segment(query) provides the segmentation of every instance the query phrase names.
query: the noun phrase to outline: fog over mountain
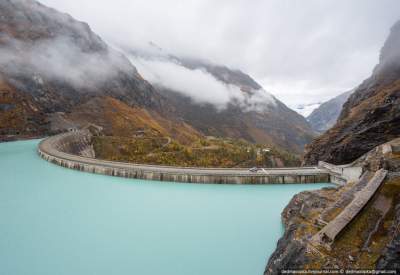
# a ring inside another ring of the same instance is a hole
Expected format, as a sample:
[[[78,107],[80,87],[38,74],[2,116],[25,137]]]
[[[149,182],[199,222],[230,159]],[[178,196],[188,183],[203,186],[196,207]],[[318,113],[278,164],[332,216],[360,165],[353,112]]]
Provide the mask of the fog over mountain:
[[[239,70],[232,69],[222,64],[217,64],[199,59],[180,57],[169,53],[153,42],[149,42],[145,50],[132,47],[121,47],[120,50],[125,53],[143,76],[166,98],[176,111],[177,116],[204,134],[214,136],[227,136],[233,138],[241,138],[253,142],[277,144],[285,148],[289,148],[294,151],[301,152],[304,145],[312,139],[313,133],[305,118],[293,111],[267,91],[249,75]]]
[[[292,107],[302,104],[323,102],[347,90],[353,89],[371,73],[371,69],[378,62],[379,50],[388,34],[390,27],[400,16],[400,2],[396,0],[355,0],[351,1],[339,0],[317,1],[260,0],[250,1],[241,0],[227,1],[196,0],[186,1],[173,0],[165,1],[143,0],[87,1],[69,0],[44,0],[43,3],[62,11],[70,13],[73,17],[86,22],[99,34],[109,42],[147,48],[150,40],[172,54],[205,59],[217,64],[221,64],[244,71],[253,77],[267,90]]]
[[[83,49],[71,38],[67,36],[58,36],[38,41],[35,43],[27,43],[23,40],[12,38],[5,34],[1,36],[2,45],[0,49],[0,67],[6,67],[9,72],[15,74],[25,75],[32,71],[37,75],[41,75],[51,79],[69,83],[78,89],[83,88],[91,90],[104,84],[104,82],[116,77],[119,72],[117,68],[121,69],[129,73],[135,74],[136,70],[118,52],[112,51],[107,51],[107,46],[100,41],[100,51],[96,52]]]
[[[294,107],[293,109],[300,114],[306,118],[316,109],[321,105],[321,102],[315,102],[317,103],[301,104],[300,104]]]
[[[183,64],[179,58],[166,53],[160,48],[152,43],[149,43],[150,49],[155,48],[159,50],[155,52],[128,50],[125,51],[130,58],[131,62],[136,66],[140,74],[154,85],[181,93],[182,95],[187,96],[195,103],[200,104],[212,104],[219,110],[226,109],[228,104],[232,103],[239,106],[244,111],[257,111],[261,112],[276,105],[276,99],[256,83],[257,89],[253,87],[243,87],[243,83],[233,80],[231,71],[223,72],[220,79],[202,67],[189,67],[190,63],[197,63],[197,61],[188,61],[189,64]],[[208,64],[212,67],[214,64]]]
[[[163,53],[160,46],[149,42],[146,49],[155,49],[156,53],[141,52],[132,46],[124,46],[114,43],[112,47],[90,28],[87,23],[78,21],[68,14],[46,6],[33,0],[5,0],[0,3],[0,140],[13,140],[22,137],[34,137],[52,134],[85,126],[93,123],[103,128],[106,135],[130,137],[138,131],[145,131],[148,136],[170,137],[184,144],[189,144],[203,136],[243,139],[249,142],[267,144],[300,153],[313,136],[313,132],[305,119],[267,92],[249,75],[240,70],[230,68],[224,64],[218,64],[202,60]],[[138,71],[133,64],[138,64]]]

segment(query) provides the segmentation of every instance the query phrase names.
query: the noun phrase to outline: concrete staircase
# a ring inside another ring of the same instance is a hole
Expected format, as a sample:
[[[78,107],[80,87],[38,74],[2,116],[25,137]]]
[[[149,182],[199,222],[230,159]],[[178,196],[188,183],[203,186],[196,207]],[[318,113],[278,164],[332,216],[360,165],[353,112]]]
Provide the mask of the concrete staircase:
[[[361,211],[370,200],[376,192],[383,182],[388,172],[387,170],[379,169],[372,178],[366,185],[366,186],[355,194],[353,199],[350,204],[347,205],[344,210],[315,235],[311,239],[312,243],[325,245],[325,244],[329,245],[333,243],[336,238],[343,230]]]

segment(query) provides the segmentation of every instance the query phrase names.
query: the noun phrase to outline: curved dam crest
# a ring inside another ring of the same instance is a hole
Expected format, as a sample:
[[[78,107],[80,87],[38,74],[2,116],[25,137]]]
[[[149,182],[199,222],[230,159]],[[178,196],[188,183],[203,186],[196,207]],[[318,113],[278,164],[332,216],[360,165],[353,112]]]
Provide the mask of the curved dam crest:
[[[92,135],[90,131],[86,129],[77,131],[64,133],[47,138],[41,141],[38,147],[38,153],[44,159],[55,164],[68,168],[93,173],[138,179],[175,182],[198,183],[231,184],[274,184],[297,183],[312,183],[331,182],[331,173],[328,169],[315,167],[302,167],[284,168],[262,169],[258,172],[251,172],[247,169],[231,168],[208,168],[178,167],[136,164],[95,159],[95,154],[91,142]]]

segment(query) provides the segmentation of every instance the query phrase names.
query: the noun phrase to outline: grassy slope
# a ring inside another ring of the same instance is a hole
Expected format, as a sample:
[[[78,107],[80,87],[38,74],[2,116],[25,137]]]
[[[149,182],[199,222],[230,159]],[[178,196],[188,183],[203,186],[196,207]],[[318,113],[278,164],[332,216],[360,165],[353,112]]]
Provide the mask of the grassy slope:
[[[157,164],[179,166],[216,167],[250,167],[255,166],[270,167],[297,166],[300,162],[298,158],[284,151],[270,147],[270,152],[262,152],[262,148],[267,148],[264,146],[251,144],[245,141],[229,139],[205,138],[200,138],[189,144],[183,145],[175,140],[170,140],[164,137],[147,137],[135,138],[102,136],[94,138],[94,146],[97,157],[102,159],[123,161],[137,163]]]

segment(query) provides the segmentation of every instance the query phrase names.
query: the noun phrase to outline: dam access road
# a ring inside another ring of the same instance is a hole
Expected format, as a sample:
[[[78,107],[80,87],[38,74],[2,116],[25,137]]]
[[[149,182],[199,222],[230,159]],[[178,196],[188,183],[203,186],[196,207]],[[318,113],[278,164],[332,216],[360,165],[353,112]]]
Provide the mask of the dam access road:
[[[78,130],[80,131],[69,132],[53,136],[45,139],[41,141],[38,147],[38,152],[41,157],[48,161],[64,167],[94,173],[131,178],[164,181],[196,183],[237,184],[269,184],[300,183],[312,183],[331,182],[331,176],[334,172],[324,167],[303,167],[260,169],[256,172],[252,172],[248,169],[240,168],[203,168],[163,166],[138,164],[101,160],[95,158],[93,149],[91,143],[91,133],[87,130]],[[336,172],[335,177],[338,176]]]

